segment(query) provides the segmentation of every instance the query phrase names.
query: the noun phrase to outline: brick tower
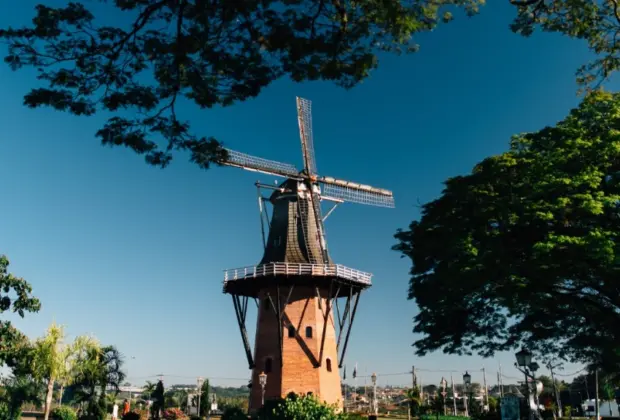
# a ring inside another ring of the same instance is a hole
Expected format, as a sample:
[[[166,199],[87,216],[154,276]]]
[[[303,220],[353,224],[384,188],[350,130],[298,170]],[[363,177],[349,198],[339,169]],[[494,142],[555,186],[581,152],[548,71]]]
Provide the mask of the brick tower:
[[[314,395],[321,401],[342,406],[341,386],[338,368],[342,365],[361,292],[371,286],[371,275],[357,270],[333,263],[327,250],[323,222],[339,203],[346,201],[393,208],[393,197],[390,191],[316,175],[312,136],[310,102],[297,97],[298,116],[304,161],[304,170],[300,172],[292,165],[266,160],[230,150],[220,163],[226,165],[288,178],[277,187],[257,182],[264,250],[263,258],[258,265],[225,271],[224,293],[231,294],[249,366],[252,370],[250,412],[260,408],[264,400],[284,397],[290,393]],[[258,311],[254,352],[251,348],[246,327],[246,319],[249,299],[255,300]],[[335,205],[322,216],[321,201],[331,201]],[[260,373],[267,374],[265,388],[259,385]],[[270,220],[265,209],[267,202],[274,208]],[[273,193],[267,198],[262,196],[261,189],[270,189]]]

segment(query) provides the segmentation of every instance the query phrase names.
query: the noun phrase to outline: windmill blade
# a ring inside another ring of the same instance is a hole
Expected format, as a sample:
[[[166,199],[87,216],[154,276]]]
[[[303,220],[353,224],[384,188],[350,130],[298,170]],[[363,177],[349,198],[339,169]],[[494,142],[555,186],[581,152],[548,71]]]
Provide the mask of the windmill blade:
[[[391,191],[377,188],[367,185],[359,184],[348,181],[327,177],[321,177],[318,181],[324,184],[322,194],[326,198],[332,198],[350,202],[368,205],[391,208],[395,207],[393,195]]]
[[[312,118],[311,107],[311,101],[303,98],[297,97],[296,100],[301,143],[304,162],[304,166],[309,176],[314,176],[317,172],[315,155],[313,141]]]
[[[280,162],[261,158],[229,149],[225,149],[228,155],[227,159],[218,162],[223,165],[236,167],[251,171],[259,172],[287,178],[297,178],[299,173],[296,167],[290,164]]]

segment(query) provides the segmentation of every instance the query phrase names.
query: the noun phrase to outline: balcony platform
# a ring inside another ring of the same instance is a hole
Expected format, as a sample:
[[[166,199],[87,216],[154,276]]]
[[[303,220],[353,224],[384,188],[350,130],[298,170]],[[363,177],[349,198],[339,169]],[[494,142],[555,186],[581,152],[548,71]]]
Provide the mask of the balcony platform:
[[[223,291],[230,294],[251,297],[258,297],[260,290],[275,286],[286,286],[295,285],[325,288],[334,282],[340,287],[339,295],[343,297],[348,296],[350,292],[362,290],[371,286],[372,274],[337,264],[283,263],[274,263],[224,270],[224,282]]]

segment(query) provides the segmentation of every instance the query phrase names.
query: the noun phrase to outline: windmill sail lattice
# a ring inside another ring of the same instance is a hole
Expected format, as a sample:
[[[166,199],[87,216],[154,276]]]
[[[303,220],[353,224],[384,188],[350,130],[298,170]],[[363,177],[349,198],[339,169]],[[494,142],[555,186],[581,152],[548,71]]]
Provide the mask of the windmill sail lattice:
[[[371,286],[371,274],[334,263],[328,251],[320,201],[350,202],[382,207],[395,207],[391,191],[353,182],[322,176],[317,173],[312,124],[311,101],[297,97],[296,103],[304,169],[298,170],[292,165],[262,158],[227,149],[227,156],[220,164],[287,178],[276,187],[257,183],[262,224],[265,203],[270,202],[272,209],[271,219],[267,218],[269,231],[264,240],[264,254],[258,265],[228,270],[224,274],[224,292],[231,295],[249,366],[252,371],[252,383],[257,385],[259,374],[264,371],[270,378],[265,389],[265,398],[281,398],[290,392],[303,393],[312,392],[322,400],[341,405],[340,382],[336,367],[342,367],[361,292]],[[258,313],[255,347],[251,348],[246,326],[248,302],[251,298],[257,301]],[[255,411],[261,404],[261,388],[252,386],[250,408]],[[262,197],[260,188],[269,188],[272,192],[268,198]],[[344,301],[342,311],[338,301]]]

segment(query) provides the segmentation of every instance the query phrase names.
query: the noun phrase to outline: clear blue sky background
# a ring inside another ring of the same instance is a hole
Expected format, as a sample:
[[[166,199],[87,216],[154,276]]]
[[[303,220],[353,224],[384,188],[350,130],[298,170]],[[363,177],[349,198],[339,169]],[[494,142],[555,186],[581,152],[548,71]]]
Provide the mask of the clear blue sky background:
[[[29,280],[43,303],[42,311],[16,323],[32,337],[41,335],[52,320],[66,325],[70,336],[92,332],[105,344],[115,344],[129,358],[126,364],[131,383],[140,384],[154,374],[165,373],[166,383],[193,382],[197,375],[215,378],[214,383],[238,385],[249,375],[230,298],[222,294],[222,269],[255,264],[262,256],[254,180],[273,181],[268,177],[229,168],[201,171],[180,154],[166,171],[150,167],[130,151],[101,147],[94,136],[104,117],[79,118],[47,110],[31,110],[22,106],[22,98],[34,81],[29,71],[14,73],[1,64],[2,93],[0,97],[0,179],[3,183],[0,210],[0,251],[11,258],[11,271]],[[199,134],[216,136],[232,148],[271,159],[302,164],[295,108],[295,95],[313,100],[315,144],[319,173],[393,189],[398,207],[393,210],[345,204],[326,222],[331,253],[337,262],[374,273],[374,286],[362,298],[347,357],[348,375],[357,361],[359,374],[378,372],[380,384],[406,383],[411,376],[381,374],[407,372],[415,364],[424,383],[438,382],[445,372],[427,372],[454,368],[457,380],[466,368],[481,382],[480,367],[486,366],[492,384],[500,361],[507,376],[519,379],[510,353],[491,360],[451,357],[438,353],[420,359],[413,355],[412,319],[417,306],[406,298],[410,263],[391,250],[394,232],[419,216],[417,205],[437,197],[447,177],[465,173],[482,158],[506,150],[511,134],[535,130],[562,119],[578,102],[573,72],[589,55],[584,43],[549,34],[537,34],[528,40],[513,34],[507,29],[514,12],[507,2],[497,1],[483,8],[482,14],[470,20],[458,14],[456,21],[420,38],[422,50],[415,55],[382,57],[380,68],[362,84],[349,92],[322,82],[296,84],[284,79],[267,88],[259,98],[225,109],[202,111],[188,107],[183,113]],[[25,24],[32,16],[35,0],[5,1],[0,26]]]

